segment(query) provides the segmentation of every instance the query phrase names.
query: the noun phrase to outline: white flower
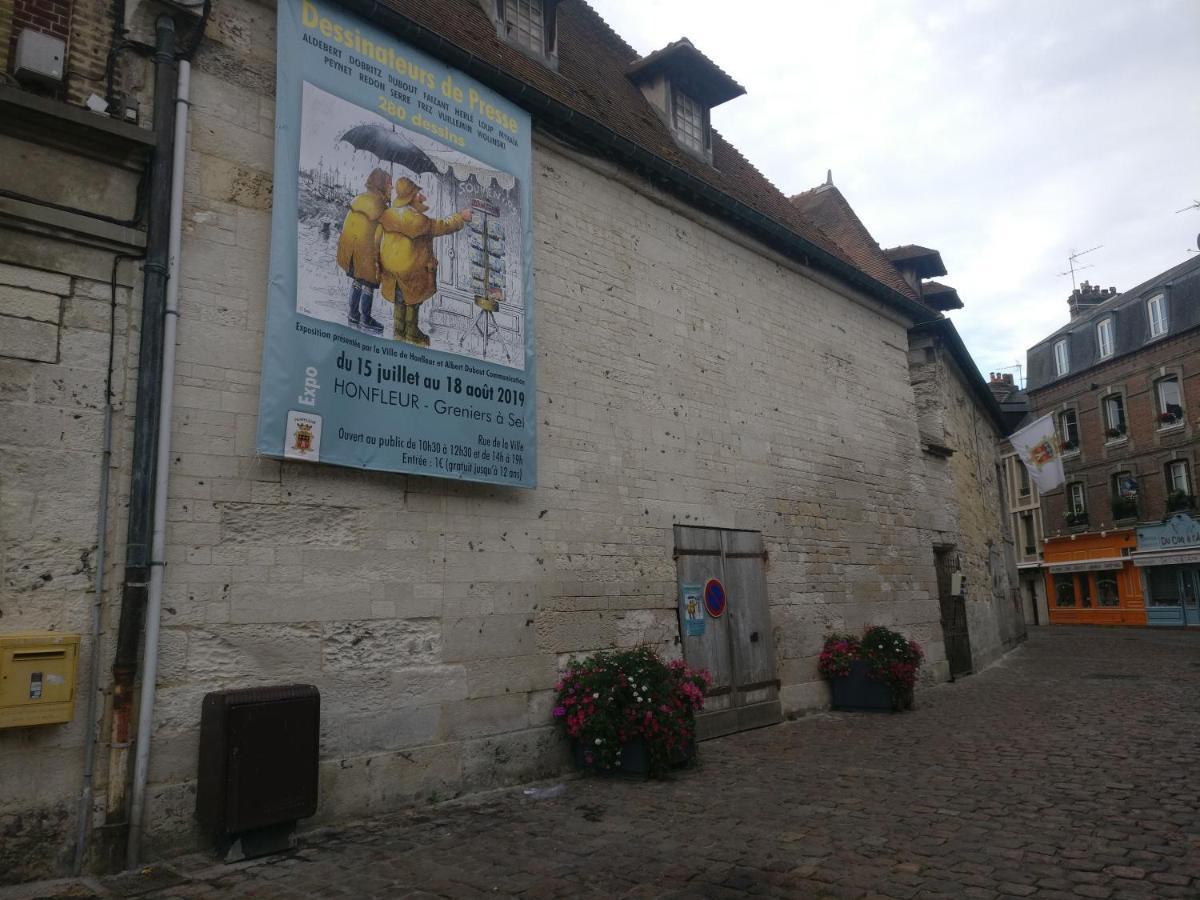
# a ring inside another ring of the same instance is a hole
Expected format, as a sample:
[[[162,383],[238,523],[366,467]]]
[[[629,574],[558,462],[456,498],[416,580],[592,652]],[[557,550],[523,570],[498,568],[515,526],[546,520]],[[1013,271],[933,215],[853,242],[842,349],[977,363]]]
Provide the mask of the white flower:
[[[642,690],[644,691],[648,690],[648,686],[644,684],[642,686]]]
[[[600,738],[596,738],[595,740],[595,744],[598,745],[602,743],[602,739]]]
[[[639,703],[643,702],[643,698],[641,696],[637,696],[636,698]]]
[[[594,692],[592,696],[593,696],[593,699],[598,699],[600,695],[599,694],[598,692]]]

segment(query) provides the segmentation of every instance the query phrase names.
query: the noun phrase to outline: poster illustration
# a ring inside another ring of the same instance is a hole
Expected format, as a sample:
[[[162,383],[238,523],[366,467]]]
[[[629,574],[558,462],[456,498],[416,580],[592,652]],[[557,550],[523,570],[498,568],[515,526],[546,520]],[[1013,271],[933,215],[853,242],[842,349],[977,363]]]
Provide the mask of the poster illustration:
[[[698,584],[684,584],[681,588],[681,619],[684,623],[686,636],[701,636],[705,633],[706,621],[704,606],[702,599],[702,587]]]
[[[528,114],[473,80],[328,2],[281,0],[271,261],[257,447],[261,453],[291,459],[521,486],[535,485],[535,401],[530,204],[531,138]]]

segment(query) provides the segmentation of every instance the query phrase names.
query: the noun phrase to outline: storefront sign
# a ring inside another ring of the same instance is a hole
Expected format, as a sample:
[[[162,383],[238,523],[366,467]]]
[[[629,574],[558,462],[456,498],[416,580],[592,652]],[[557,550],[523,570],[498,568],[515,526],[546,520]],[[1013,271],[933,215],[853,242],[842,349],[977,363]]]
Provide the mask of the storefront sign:
[[[1123,568],[1126,560],[1122,559],[1096,560],[1090,560],[1068,563],[1056,563],[1049,566],[1051,574],[1059,574],[1098,571],[1115,571]]]
[[[275,162],[270,268],[257,443],[259,453],[291,459],[527,487],[536,484],[536,459],[531,204],[531,124],[529,114],[460,72],[408,46],[370,23],[322,0],[279,0]]]
[[[698,584],[683,584],[681,588],[681,616],[684,623],[686,636],[703,636],[705,632],[706,620],[704,605],[702,599],[702,586]]]
[[[1148,567],[1172,565],[1200,565],[1200,549],[1191,551],[1159,553],[1133,557],[1133,562],[1138,567]]]
[[[1159,525],[1143,526],[1137,528],[1137,552],[1149,552],[1191,547],[1200,547],[1200,523],[1187,514],[1180,513],[1170,517],[1166,522]]]

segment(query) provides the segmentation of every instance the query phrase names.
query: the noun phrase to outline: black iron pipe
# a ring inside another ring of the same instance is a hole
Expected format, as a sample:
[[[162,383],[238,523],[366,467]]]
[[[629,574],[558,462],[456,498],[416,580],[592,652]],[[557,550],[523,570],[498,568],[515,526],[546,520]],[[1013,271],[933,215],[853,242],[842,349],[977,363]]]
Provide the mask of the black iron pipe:
[[[169,223],[176,100],[175,23],[168,15],[160,16],[156,24],[154,120],[156,140],[151,166],[147,216],[147,247],[143,266],[144,280],[126,553],[121,605],[113,667],[114,690],[113,695],[114,737],[117,742],[128,741],[134,679],[138,668],[138,648],[145,615],[151,559],[150,555],[160,403],[169,248]],[[122,818],[124,810],[109,810]]]

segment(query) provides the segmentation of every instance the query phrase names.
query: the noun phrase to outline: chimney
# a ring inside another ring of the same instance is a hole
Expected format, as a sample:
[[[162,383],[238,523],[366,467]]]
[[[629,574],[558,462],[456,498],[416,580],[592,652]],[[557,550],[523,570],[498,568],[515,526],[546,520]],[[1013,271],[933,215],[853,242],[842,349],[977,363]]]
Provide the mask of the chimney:
[[[997,402],[1002,402],[1015,392],[1014,378],[1012,373],[996,373],[992,372],[989,376],[988,386]]]
[[[1109,287],[1107,290],[1091,284],[1087,281],[1083,281],[1080,287],[1076,288],[1068,298],[1068,304],[1072,321],[1081,316],[1086,314],[1099,305],[1117,294],[1115,287]]]

